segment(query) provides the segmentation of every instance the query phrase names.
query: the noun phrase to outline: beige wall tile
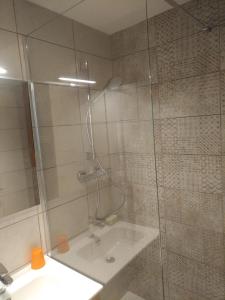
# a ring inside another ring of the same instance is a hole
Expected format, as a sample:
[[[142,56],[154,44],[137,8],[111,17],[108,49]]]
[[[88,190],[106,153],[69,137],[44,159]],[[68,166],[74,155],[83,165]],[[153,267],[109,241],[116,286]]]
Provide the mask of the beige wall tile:
[[[74,126],[69,126],[47,127],[42,127],[40,130],[40,135],[42,151],[44,166],[46,168],[58,165],[74,162],[78,162],[82,161],[83,157],[83,149],[81,133],[81,128],[78,124]]]
[[[32,37],[54,43],[63,46],[74,49],[73,30],[73,21],[63,16],[57,15],[53,19],[49,21],[46,25],[42,24],[41,28],[32,33]]]
[[[125,85],[121,86],[118,90],[110,90],[106,92],[106,100],[107,120],[110,121],[134,120],[137,120],[138,114],[138,102],[137,89],[136,84],[128,84],[130,85]]]
[[[32,80],[37,81],[58,81],[58,77],[75,77],[75,58],[74,51],[69,49],[31,38],[28,42],[31,73]]]
[[[84,170],[84,165],[80,163],[71,163],[71,164],[59,166],[55,168],[46,169],[44,172],[45,178],[47,196],[48,204],[47,202],[48,208],[51,208],[61,204],[75,199],[86,194],[86,186],[84,183],[80,183],[77,178],[77,172],[83,170]]]
[[[112,54],[114,58],[121,56],[127,55],[135,52],[147,49],[148,44],[147,37],[147,23],[148,22],[144,21],[121,31],[117,32],[112,35]]]
[[[27,35],[34,31],[38,29],[44,24],[45,24],[51,20],[56,16],[56,14],[49,10],[45,9],[30,2],[25,0],[16,0],[15,3],[15,7],[16,17],[18,32]]]
[[[50,126],[69,125],[80,124],[80,112],[78,96],[78,91],[76,88],[61,86],[52,85],[36,84],[35,87],[35,91],[37,107],[37,112],[40,126]]]
[[[87,26],[77,22],[74,22],[74,34],[75,44],[76,50],[82,51],[102,57],[109,58],[110,60],[111,56],[111,43],[110,36],[104,33]]]
[[[123,130],[122,123],[116,122],[118,123],[108,123],[108,127],[109,145],[109,151],[111,154],[114,153],[119,153],[124,152],[124,143]]]
[[[82,79],[96,81],[96,83],[94,86],[95,89],[100,89],[98,90],[105,88],[109,81],[112,77],[112,65],[111,60],[106,59],[102,58],[92,55],[86,54],[82,52],[77,51],[76,57],[77,59],[78,73],[78,77]],[[86,66],[86,62],[88,62],[88,66]]]
[[[19,211],[21,211],[27,209],[32,206],[35,205],[35,198],[34,191],[31,187],[31,189],[27,189],[18,191],[15,192],[17,193],[12,193],[1,196],[0,197],[0,202],[2,203],[3,207],[3,215],[6,216],[17,213]]]
[[[1,261],[7,268],[10,272],[15,270],[26,264],[30,261],[31,255],[31,251],[32,247],[42,246],[41,245],[39,230],[38,217],[34,216],[4,228],[0,229],[0,243]]]
[[[5,69],[7,70],[7,77],[19,79],[22,79],[22,75],[20,59],[17,35],[14,33],[9,32],[2,30],[0,30],[0,66]]]
[[[23,170],[28,167],[30,166],[30,165],[27,159],[27,153],[24,152],[26,151],[20,150],[11,150],[13,151],[1,152],[0,159],[0,172],[1,174],[7,172],[15,171],[19,170]]]
[[[48,211],[48,215],[50,226],[50,234],[53,248],[57,243],[57,237],[60,235],[66,235],[70,238],[74,237],[83,231],[87,229],[88,225],[88,213],[87,200],[85,196],[81,198],[76,200],[62,205],[52,209]]]
[[[0,196],[5,194],[12,193],[17,192],[15,191],[26,189],[33,186],[32,177],[32,171],[31,169],[27,169],[25,170],[21,170],[12,172],[2,173],[0,176]]]
[[[153,128],[152,122],[145,122],[141,121],[143,122],[127,122],[123,123],[124,146],[125,152],[140,153],[146,153],[153,154],[154,152]]]
[[[16,32],[16,27],[15,20],[13,4],[13,0],[1,0],[0,3],[0,28],[6,29],[12,31]]]

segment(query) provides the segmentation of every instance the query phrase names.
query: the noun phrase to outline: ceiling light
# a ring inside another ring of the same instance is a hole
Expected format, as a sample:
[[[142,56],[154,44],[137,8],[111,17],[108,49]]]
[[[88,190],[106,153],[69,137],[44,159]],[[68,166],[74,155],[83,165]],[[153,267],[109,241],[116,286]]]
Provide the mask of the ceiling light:
[[[74,78],[60,77],[61,78],[57,78],[62,81],[73,82],[79,83],[90,84],[96,84],[96,81],[88,80],[86,80]]]
[[[7,72],[7,70],[2,67],[0,67],[0,74],[6,74]]]

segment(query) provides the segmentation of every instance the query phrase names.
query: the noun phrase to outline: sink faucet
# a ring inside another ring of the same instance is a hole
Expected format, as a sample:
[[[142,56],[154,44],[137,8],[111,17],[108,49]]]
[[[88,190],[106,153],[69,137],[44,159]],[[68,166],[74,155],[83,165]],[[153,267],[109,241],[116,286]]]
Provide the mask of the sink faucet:
[[[98,243],[97,244],[101,242],[101,241],[100,237],[99,237],[93,233],[88,237],[94,240],[96,242],[94,243]]]
[[[2,282],[5,286],[6,284],[6,286],[11,284],[13,281],[13,280],[10,276],[7,269],[6,269],[4,265],[0,263],[0,282]]]

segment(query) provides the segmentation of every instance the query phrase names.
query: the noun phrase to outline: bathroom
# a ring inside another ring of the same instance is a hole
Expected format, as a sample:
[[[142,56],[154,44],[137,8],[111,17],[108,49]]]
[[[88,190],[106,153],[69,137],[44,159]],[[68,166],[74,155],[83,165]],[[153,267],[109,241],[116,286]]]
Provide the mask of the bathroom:
[[[225,0],[0,0],[0,300],[43,300],[47,299],[106,300],[225,300],[225,36]]]

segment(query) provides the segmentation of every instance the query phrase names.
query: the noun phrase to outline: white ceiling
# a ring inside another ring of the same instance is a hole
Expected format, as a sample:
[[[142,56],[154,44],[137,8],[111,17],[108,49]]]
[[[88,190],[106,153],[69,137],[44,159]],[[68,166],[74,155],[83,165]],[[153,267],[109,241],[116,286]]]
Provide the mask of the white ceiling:
[[[133,25],[145,19],[146,17],[146,0],[29,0],[29,1],[58,13],[65,13],[66,16],[91,27],[97,29],[106,33],[111,34],[118,31]],[[171,8],[171,6],[167,4],[165,0],[148,0],[148,17],[151,17]],[[189,0],[175,0],[179,5],[186,2]]]

